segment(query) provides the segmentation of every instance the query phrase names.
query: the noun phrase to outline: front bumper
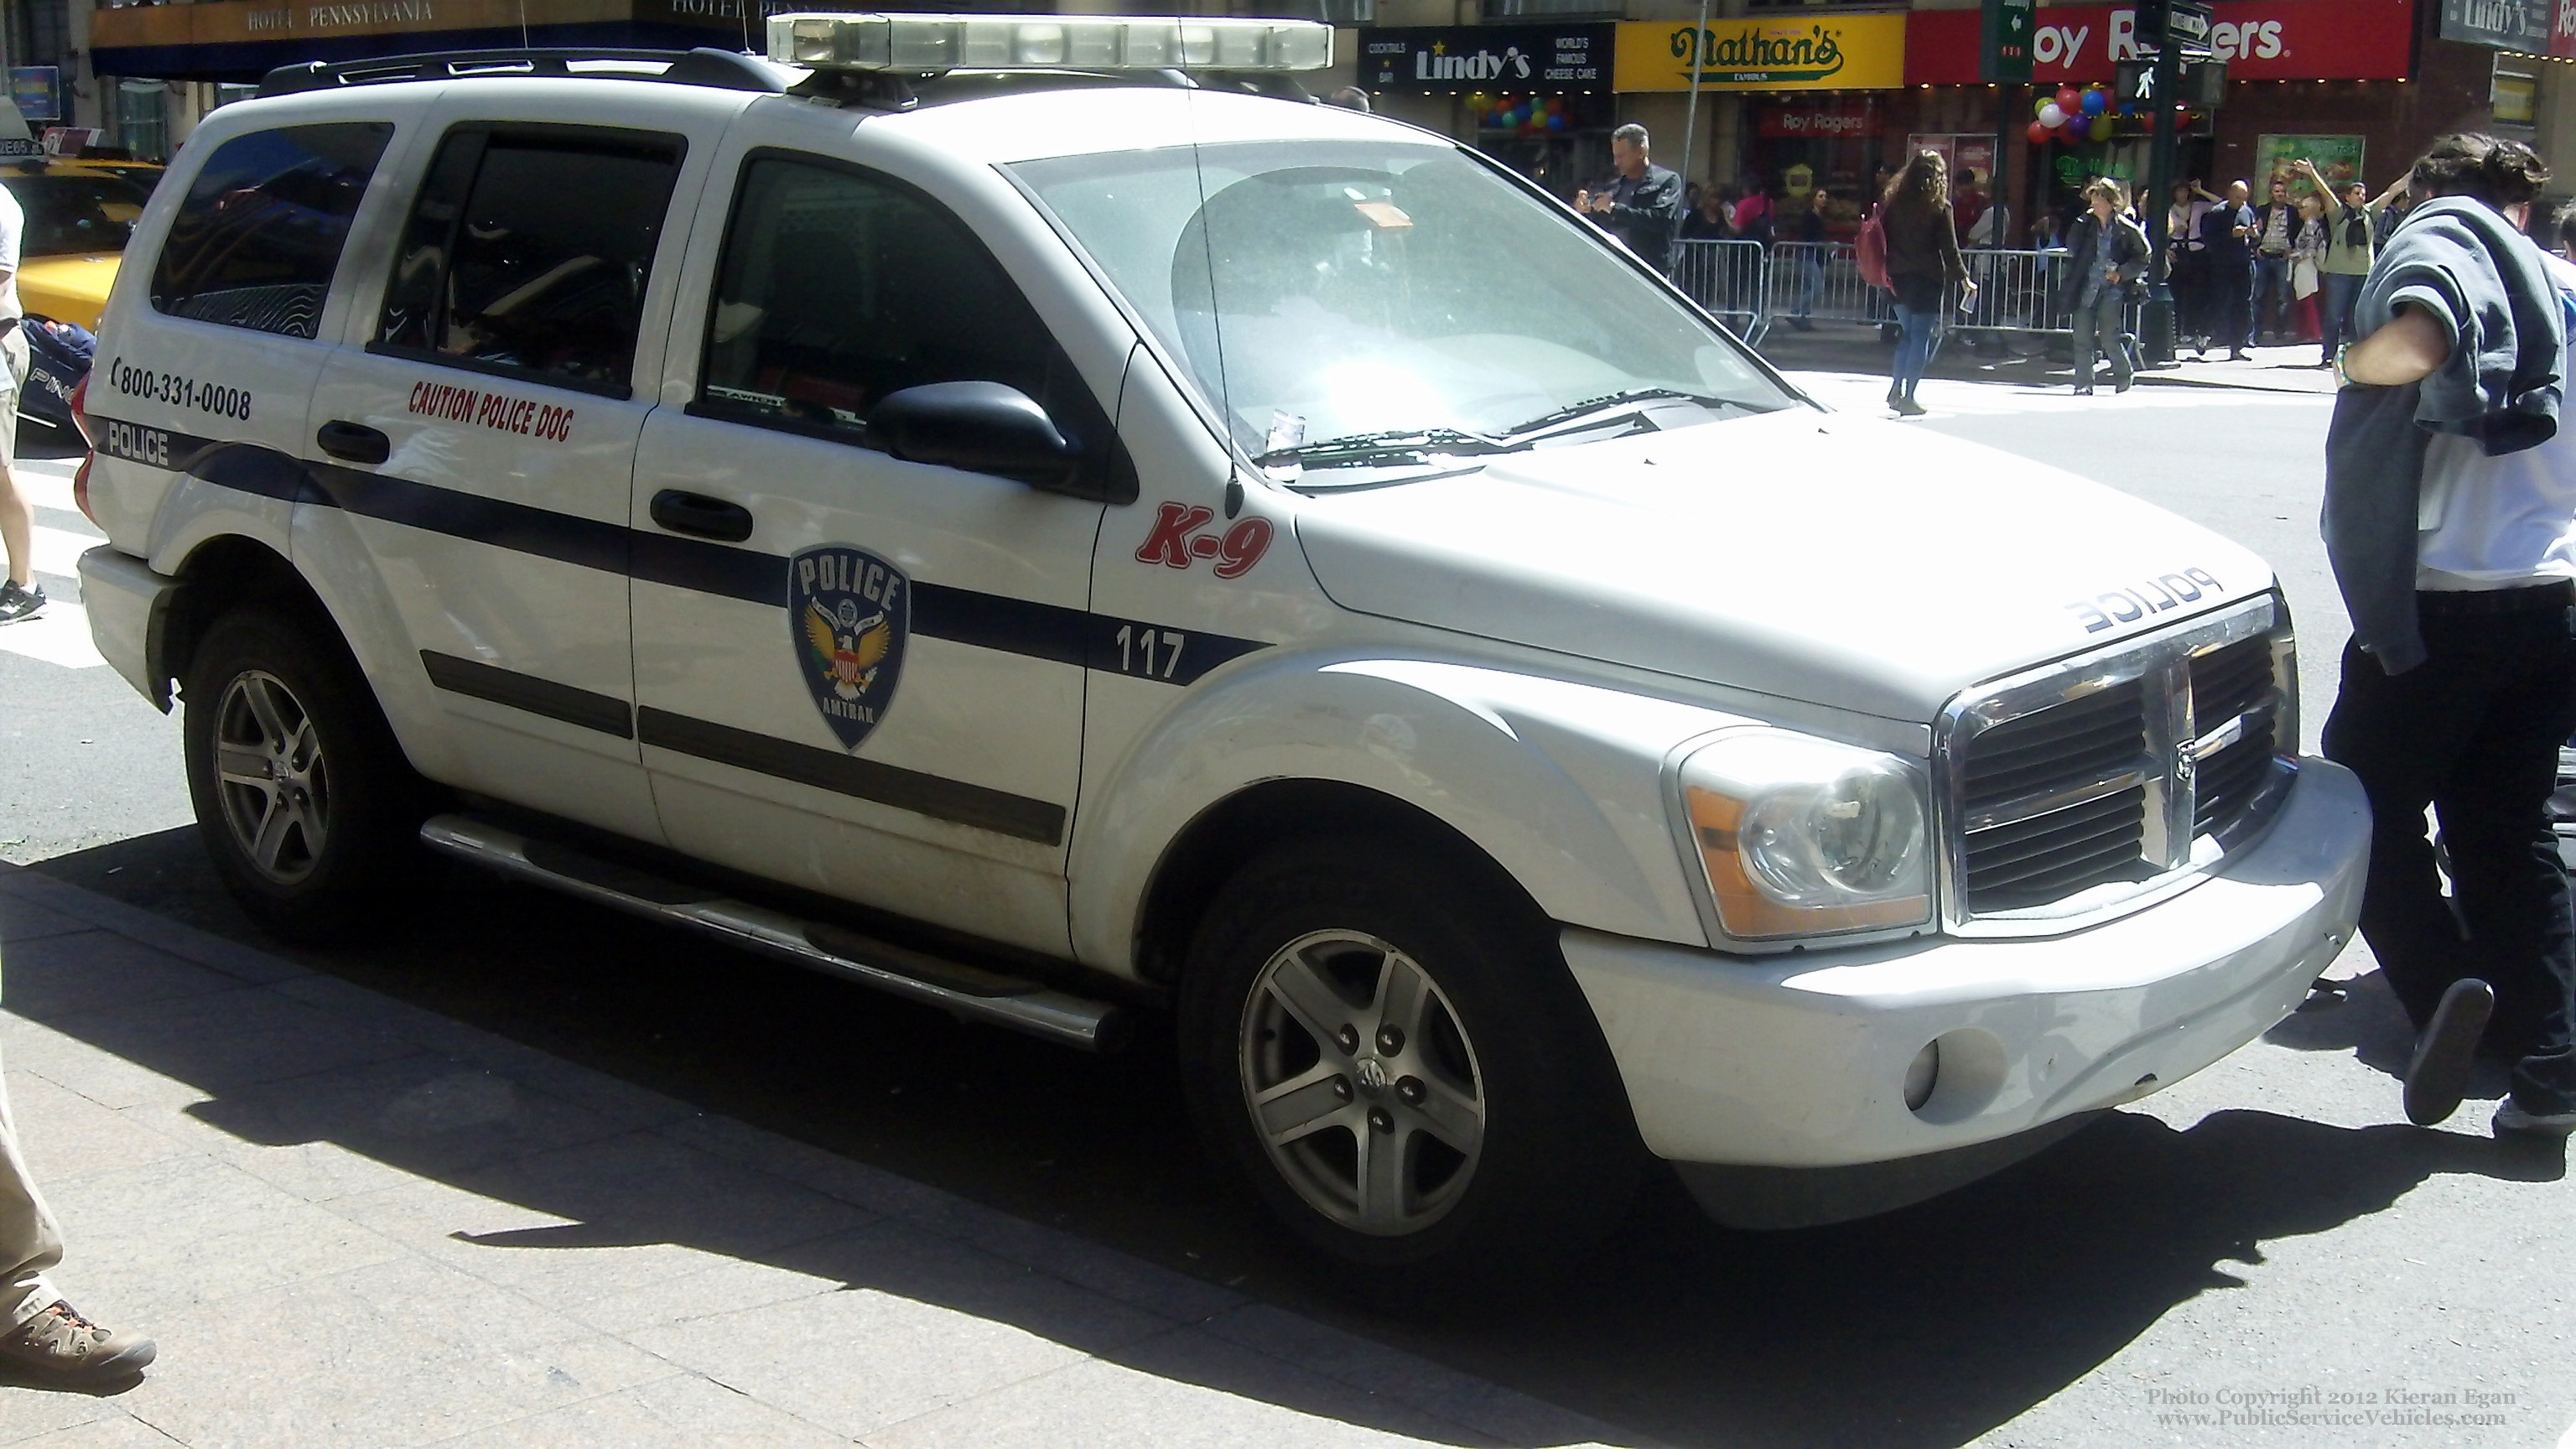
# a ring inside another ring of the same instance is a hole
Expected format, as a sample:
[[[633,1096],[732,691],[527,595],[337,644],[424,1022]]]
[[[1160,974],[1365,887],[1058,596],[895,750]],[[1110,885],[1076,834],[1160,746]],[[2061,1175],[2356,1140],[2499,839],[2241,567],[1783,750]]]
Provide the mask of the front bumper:
[[[1674,1162],[1772,1168],[1838,1168],[1951,1154],[1950,1161],[2011,1157],[1999,1152],[1957,1154],[2145,1095],[2221,1059],[2289,1014],[2355,931],[2368,852],[2369,811],[2358,781],[2339,765],[2306,759],[2269,832],[2195,887],[2117,921],[2064,937],[2018,941],[1935,938],[1749,959],[1566,928],[1563,953],[1604,1029],[1648,1148]],[[1906,1106],[1908,1067],[1937,1039],[1939,1073],[1920,1108]]]

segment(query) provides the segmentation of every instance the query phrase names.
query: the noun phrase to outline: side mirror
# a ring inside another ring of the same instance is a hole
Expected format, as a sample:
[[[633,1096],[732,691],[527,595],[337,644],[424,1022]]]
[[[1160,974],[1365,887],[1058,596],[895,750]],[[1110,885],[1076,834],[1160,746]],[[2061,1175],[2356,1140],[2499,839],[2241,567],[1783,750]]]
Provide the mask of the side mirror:
[[[1078,479],[1083,455],[1077,442],[1065,436],[1039,404],[1015,388],[994,382],[964,381],[917,385],[888,394],[867,414],[864,444],[902,460],[1000,476],[1051,490],[1070,490]]]

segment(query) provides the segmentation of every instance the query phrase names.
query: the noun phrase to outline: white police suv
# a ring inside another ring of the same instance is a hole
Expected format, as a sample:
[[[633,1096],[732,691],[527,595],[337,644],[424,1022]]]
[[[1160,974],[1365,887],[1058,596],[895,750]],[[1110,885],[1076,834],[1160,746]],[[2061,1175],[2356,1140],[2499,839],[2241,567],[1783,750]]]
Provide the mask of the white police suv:
[[[137,228],[85,391],[85,506],[111,539],[81,563],[99,648],[156,705],[184,700],[186,761],[204,837],[245,908],[291,939],[368,927],[426,848],[1002,1025],[1097,1048],[1137,1009],[1168,1009],[1205,1134],[1284,1224],[1338,1260],[1449,1283],[1551,1260],[1619,1214],[1646,1163],[1669,1160],[1720,1219],[1774,1225],[1854,1216],[1962,1183],[2227,1054],[2287,1014],[2354,927],[2366,808],[2343,770],[2298,756],[2291,626],[2267,566],[2234,544],[2111,491],[1986,450],[1818,408],[1600,232],[1469,149],[1385,119],[1263,95],[1328,57],[1329,30],[1267,21],[787,14],[768,21],[769,55],[518,52],[302,68],[206,119]]]

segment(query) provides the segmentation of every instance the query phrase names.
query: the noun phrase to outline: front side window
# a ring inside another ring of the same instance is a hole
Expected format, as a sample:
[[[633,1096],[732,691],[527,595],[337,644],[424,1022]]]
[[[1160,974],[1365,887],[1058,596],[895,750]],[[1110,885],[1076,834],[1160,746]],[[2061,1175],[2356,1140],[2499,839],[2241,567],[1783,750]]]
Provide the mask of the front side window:
[[[643,132],[606,134],[587,128],[472,129],[450,131],[428,170],[389,283],[375,349],[625,395],[653,262],[684,149],[679,137]]]
[[[730,225],[711,321],[700,405],[718,415],[860,440],[867,411],[891,392],[922,383],[990,380],[1018,388],[1078,433],[1106,434],[1106,424],[1038,316],[976,237],[945,208],[889,178],[799,160],[769,157],[748,164]]]
[[[1719,330],[1618,259],[1595,231],[1547,207],[1450,146],[1314,140],[1212,144],[1021,162],[1010,168],[1185,368],[1249,455],[1353,472],[1312,482],[1356,481],[1384,456],[1415,456],[1428,449],[1489,452],[1599,436],[1602,426],[1666,429],[1790,406],[1797,401]]]
[[[151,304],[164,314],[308,339],[313,338],[353,218],[394,127],[378,123],[330,123],[282,128],[238,136],[217,148],[194,177],[163,242],[152,278]],[[110,220],[124,199],[102,192],[99,210]],[[36,240],[39,208],[29,204],[30,240]]]

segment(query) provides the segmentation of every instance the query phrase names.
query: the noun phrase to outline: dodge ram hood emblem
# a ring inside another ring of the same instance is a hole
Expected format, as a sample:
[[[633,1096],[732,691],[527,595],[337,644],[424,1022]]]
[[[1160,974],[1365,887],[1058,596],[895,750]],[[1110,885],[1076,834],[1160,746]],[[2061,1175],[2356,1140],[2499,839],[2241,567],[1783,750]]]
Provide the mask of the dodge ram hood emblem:
[[[791,635],[804,679],[824,719],[847,750],[856,751],[881,720],[894,695],[909,636],[910,581],[896,567],[866,550],[846,545],[825,545],[801,551],[789,559]]]

